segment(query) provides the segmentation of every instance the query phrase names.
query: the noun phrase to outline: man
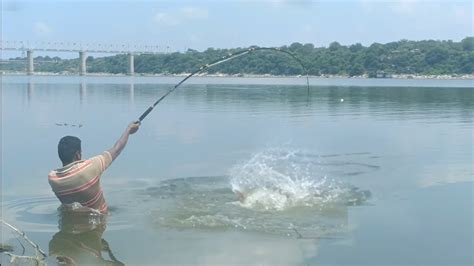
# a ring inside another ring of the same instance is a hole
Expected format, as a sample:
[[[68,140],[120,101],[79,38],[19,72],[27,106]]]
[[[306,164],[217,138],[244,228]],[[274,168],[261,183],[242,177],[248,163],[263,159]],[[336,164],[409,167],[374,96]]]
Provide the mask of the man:
[[[107,206],[100,184],[100,179],[101,175],[122,151],[128,140],[129,135],[135,133],[139,128],[140,122],[131,122],[122,135],[112,147],[101,154],[86,160],[81,160],[81,139],[71,136],[65,136],[59,141],[58,148],[58,155],[64,167],[51,171],[47,177],[54,193],[63,204],[71,204],[77,202],[83,206],[97,210],[102,213],[107,213]]]

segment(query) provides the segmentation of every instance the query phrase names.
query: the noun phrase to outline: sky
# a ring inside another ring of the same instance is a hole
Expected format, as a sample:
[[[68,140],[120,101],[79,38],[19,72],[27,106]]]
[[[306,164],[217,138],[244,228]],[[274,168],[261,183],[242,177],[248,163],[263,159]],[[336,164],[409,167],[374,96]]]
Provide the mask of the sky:
[[[159,51],[184,51],[189,48],[201,51],[210,47],[217,48],[247,47],[251,45],[266,46],[276,46],[289,45],[294,42],[311,43],[318,47],[328,46],[333,40],[345,45],[359,43],[367,46],[375,42],[386,43],[403,39],[414,40],[424,40],[428,39],[461,41],[465,36],[473,36],[473,1],[430,1],[409,0],[393,1],[355,0],[337,1],[285,0],[234,0],[158,1],[84,0],[80,1],[62,0],[51,1],[43,0],[30,1],[2,0],[2,40],[36,43],[45,42],[75,42],[83,44],[113,44],[131,46],[154,46]]]

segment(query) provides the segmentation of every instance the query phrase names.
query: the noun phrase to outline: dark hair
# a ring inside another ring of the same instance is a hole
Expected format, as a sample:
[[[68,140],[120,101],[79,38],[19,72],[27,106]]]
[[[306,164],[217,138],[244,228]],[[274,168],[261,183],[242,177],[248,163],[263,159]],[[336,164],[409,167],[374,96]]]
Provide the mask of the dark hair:
[[[60,139],[58,146],[58,153],[59,157],[63,164],[64,165],[66,165],[72,162],[73,162],[75,153],[78,151],[81,151],[81,141],[79,138],[72,136],[66,136]]]

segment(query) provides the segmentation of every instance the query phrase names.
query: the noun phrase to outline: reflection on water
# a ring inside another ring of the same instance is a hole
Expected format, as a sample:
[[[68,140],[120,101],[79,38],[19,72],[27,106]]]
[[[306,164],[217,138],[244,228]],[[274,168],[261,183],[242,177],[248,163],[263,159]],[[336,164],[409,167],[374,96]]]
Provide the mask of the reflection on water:
[[[424,87],[420,88],[404,87],[326,87],[312,86],[308,92],[303,86],[281,85],[204,85],[186,85],[172,93],[173,101],[183,102],[190,108],[197,107],[199,111],[210,112],[234,112],[236,106],[241,106],[254,115],[261,115],[270,116],[274,115],[309,116],[322,110],[327,111],[329,115],[338,116],[344,115],[355,116],[366,114],[373,116],[381,116],[386,119],[447,119],[460,117],[460,123],[472,123],[474,105],[472,88],[442,88]],[[103,85],[93,83],[89,84],[84,80],[80,81],[77,99],[81,105],[88,104],[87,99],[89,93],[92,98],[103,97],[133,106],[137,100],[141,107],[145,109],[172,86],[165,84],[136,84],[132,79],[129,83],[121,84],[113,84],[113,90],[103,90]],[[35,100],[43,101],[43,97],[58,93],[57,89],[48,84],[35,84],[35,80],[31,79],[27,81],[27,88],[25,92],[28,104]],[[41,94],[35,95],[35,87],[41,87]],[[62,84],[61,88],[75,86],[71,84]],[[9,86],[21,86],[21,84],[12,85]]]
[[[33,82],[28,82],[27,91],[27,100],[28,104],[30,103],[34,93],[34,86],[35,86]]]
[[[103,187],[112,213],[105,222],[94,218],[61,216],[58,233],[57,202],[46,180],[47,172],[58,165],[56,149],[58,139],[65,135],[76,135],[82,138],[84,156],[93,156],[111,145],[128,121],[135,120],[153,102],[180,79],[55,78],[37,77],[25,79],[9,77],[2,82],[2,215],[29,235],[52,254],[93,263],[114,262],[114,257],[128,265],[184,264],[213,265],[302,265],[340,262],[344,264],[379,265],[381,261],[389,263],[433,264],[440,259],[447,265],[472,261],[472,225],[471,186],[474,177],[472,166],[474,91],[473,87],[430,81],[425,84],[395,81],[384,87],[384,81],[343,81],[349,85],[360,83],[358,87],[332,86],[319,80],[312,81],[309,96],[304,84],[277,81],[263,84],[225,79],[218,84],[201,81],[185,84],[166,98],[144,122],[139,132],[133,136],[122,155],[103,176]],[[395,255],[392,250],[402,250],[404,256]]]
[[[80,85],[79,94],[80,104],[82,105],[87,98],[87,84],[85,82],[81,82]]]
[[[58,226],[60,231],[53,236],[49,243],[49,255],[56,258],[59,263],[70,265],[125,265],[117,259],[112,252],[111,248],[106,240],[102,238],[103,234],[106,229],[107,221],[107,215],[101,214],[88,208],[81,207],[77,204],[70,207],[62,206],[59,210],[59,217]],[[104,252],[108,258],[104,258]]]

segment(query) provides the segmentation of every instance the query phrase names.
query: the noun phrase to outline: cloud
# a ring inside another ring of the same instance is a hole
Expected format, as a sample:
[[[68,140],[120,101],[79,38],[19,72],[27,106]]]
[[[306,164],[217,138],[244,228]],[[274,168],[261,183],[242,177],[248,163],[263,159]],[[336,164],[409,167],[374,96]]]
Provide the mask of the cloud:
[[[190,19],[204,19],[208,17],[208,11],[204,9],[200,8],[190,7],[185,7],[180,10],[181,15],[185,18]]]
[[[157,13],[154,17],[154,21],[160,24],[170,26],[174,26],[193,20],[198,20],[207,19],[209,14],[207,10],[205,9],[193,7],[184,7],[178,10],[174,10],[167,12],[161,12]]]
[[[409,0],[387,1],[364,0],[363,0],[360,0],[359,2],[364,11],[371,12],[378,12],[382,9],[388,9],[396,13],[401,14],[410,14],[414,13],[419,6],[421,0]]]
[[[40,21],[39,21],[34,24],[34,33],[38,35],[48,35],[53,32],[52,28],[45,23]]]
[[[10,12],[18,12],[22,10],[23,8],[23,4],[22,2],[14,1],[5,1],[3,5],[3,11]]]
[[[158,22],[158,23],[170,26],[174,26],[179,24],[180,22],[178,18],[168,13],[160,12],[161,13],[157,13],[154,18],[154,21]]]
[[[361,0],[360,3],[360,4],[365,11],[370,12],[374,11],[374,8],[373,1],[369,0]]]
[[[465,24],[468,25],[472,23],[472,14],[470,10],[464,6],[458,5],[456,5],[452,7],[452,13],[455,21],[461,24]]]
[[[288,5],[298,6],[302,7],[306,7],[310,6],[314,4],[314,1],[310,0],[281,0],[282,3]]]
[[[311,25],[307,24],[306,26],[305,24],[302,28],[303,32],[309,33],[313,31],[313,27]]]
[[[310,6],[315,4],[317,2],[314,0],[262,0],[258,1],[252,0],[241,0],[241,2],[246,3],[255,3],[262,2],[266,4],[268,4],[272,7],[277,8],[284,8],[290,6],[306,8]]]
[[[200,42],[201,38],[196,34],[190,34],[188,37],[189,41],[193,43],[195,43]]]
[[[392,7],[395,12],[403,14],[408,14],[413,13],[416,9],[419,1],[417,0],[400,0],[395,3],[391,4]]]

